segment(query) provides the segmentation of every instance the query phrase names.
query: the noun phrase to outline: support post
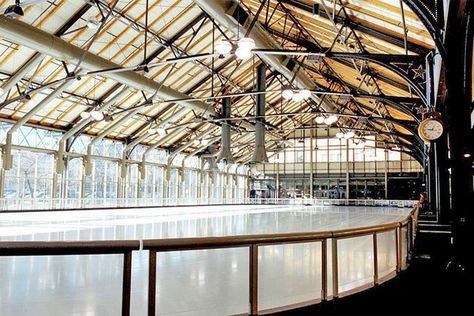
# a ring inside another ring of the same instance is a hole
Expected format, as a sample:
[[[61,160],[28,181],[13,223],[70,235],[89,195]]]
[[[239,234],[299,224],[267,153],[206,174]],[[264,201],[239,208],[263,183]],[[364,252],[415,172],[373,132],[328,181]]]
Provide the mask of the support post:
[[[255,125],[256,134],[255,135],[255,150],[252,157],[252,162],[255,163],[264,162],[268,162],[268,159],[265,147],[265,93],[257,94],[256,115],[257,117]],[[266,71],[265,66],[262,62],[257,68],[256,81],[257,81],[256,85],[257,91],[265,92],[266,88]]]
[[[333,291],[333,295],[334,299],[339,297],[339,293],[338,272],[338,241],[335,237],[332,240],[332,275]]]
[[[123,273],[122,296],[122,316],[129,316],[130,314],[131,289],[131,284],[132,262],[132,251],[128,251],[124,253],[123,269]]]
[[[258,315],[258,245],[252,244],[249,250],[249,295],[250,315]]]
[[[373,233],[373,256],[374,274],[374,280],[373,278],[374,285],[378,285],[379,280],[378,265],[378,252],[377,237],[377,233]]]
[[[149,254],[149,263],[148,286],[148,316],[155,316],[156,302],[156,283],[157,255],[156,251],[150,249]]]

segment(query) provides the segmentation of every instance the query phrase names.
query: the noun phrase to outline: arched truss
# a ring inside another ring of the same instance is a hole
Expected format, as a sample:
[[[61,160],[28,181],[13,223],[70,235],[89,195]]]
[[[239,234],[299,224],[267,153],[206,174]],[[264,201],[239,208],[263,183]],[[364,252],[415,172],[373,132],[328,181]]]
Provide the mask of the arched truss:
[[[351,101],[359,114],[387,119],[385,131],[398,132],[395,125],[390,125],[390,119],[410,132],[409,145],[400,143],[419,158],[423,156],[423,144],[416,135],[415,130],[423,109],[433,105],[432,61],[435,47],[443,57],[444,49],[442,44],[443,6],[441,0],[404,0],[407,37],[390,31],[390,20],[399,14],[396,5],[372,3],[367,0],[318,0],[318,13],[314,12],[313,1],[275,0],[242,0],[237,3],[240,8],[230,13],[240,23],[245,21],[245,14],[252,20],[261,5],[259,25],[279,42],[291,44],[290,50],[303,50],[324,55],[320,64],[311,64],[296,56],[287,63],[287,68],[294,71],[307,71],[314,78],[317,88],[352,94]],[[145,23],[145,13],[136,3],[116,4],[112,1],[98,0],[98,4],[57,0],[45,5],[32,5],[25,10],[25,16],[21,20],[78,46],[87,47],[85,39],[91,40],[94,31],[85,27],[88,17],[105,17],[109,10],[113,13],[97,36],[92,53],[115,62],[120,66],[145,65],[172,57],[178,58],[211,52],[214,41],[224,38],[236,39],[232,31],[220,25],[219,21],[197,5],[198,1],[185,0],[173,1],[151,1],[147,12],[148,24]],[[31,113],[28,123],[45,127],[53,127],[76,134],[81,132],[96,136],[111,129],[107,137],[152,145],[159,141],[158,135],[146,135],[146,130],[155,123],[168,118],[171,124],[189,123],[200,115],[192,110],[178,112],[179,105],[163,103],[152,107],[145,107],[152,94],[134,89],[110,107],[112,114],[119,119],[132,112],[124,127],[118,126],[111,130],[112,122],[92,122],[79,126],[81,122],[80,113],[105,104],[125,86],[103,75],[87,78],[58,93],[56,98],[39,113]],[[56,92],[58,87],[50,84],[69,73],[75,67],[66,60],[57,60],[47,57],[32,66],[32,51],[20,43],[5,41],[6,47],[0,56],[1,85],[20,79],[5,91],[0,101],[0,117],[17,121],[41,101],[41,96]],[[221,94],[224,83],[231,92],[252,91],[252,72],[259,60],[239,61],[232,56],[223,59],[193,60],[170,69],[139,67],[140,74],[164,83],[177,91],[195,97],[206,95],[212,89]],[[189,141],[190,135],[196,135],[213,123],[194,124],[160,146],[170,148]],[[236,100],[236,115],[249,113],[253,105],[251,95]],[[359,85],[343,74],[345,70],[349,75],[358,67],[363,70],[360,75],[365,83]],[[372,100],[376,106],[383,109],[382,113],[370,112],[370,105],[360,100]],[[270,85],[281,79],[280,86],[288,84],[288,79],[268,76]],[[386,19],[388,24],[377,26],[374,21]],[[289,110],[296,110],[302,107],[289,103]],[[376,125],[368,120],[367,127],[376,130]],[[219,110],[218,104],[207,103],[214,110]],[[275,94],[270,105],[280,102]],[[377,18],[377,5],[384,13]],[[131,111],[135,106],[143,106],[143,110]],[[235,124],[234,130],[238,131],[242,124]],[[367,4],[369,8],[365,9],[359,4]],[[1,6],[7,5],[7,1],[2,1]],[[144,45],[143,34],[148,42]],[[392,111],[401,117],[392,116]],[[30,70],[22,73],[26,66]],[[198,149],[191,146],[190,151]]]

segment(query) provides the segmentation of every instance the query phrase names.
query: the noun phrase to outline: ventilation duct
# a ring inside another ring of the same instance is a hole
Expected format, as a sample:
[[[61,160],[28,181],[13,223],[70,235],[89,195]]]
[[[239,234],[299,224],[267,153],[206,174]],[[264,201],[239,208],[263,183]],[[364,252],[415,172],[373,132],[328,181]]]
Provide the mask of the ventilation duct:
[[[65,61],[72,64],[80,63],[81,68],[88,71],[95,71],[99,70],[120,68],[121,66],[67,42],[56,36],[48,33],[24,22],[17,20],[10,19],[4,16],[0,16],[0,36],[12,42],[32,49],[61,61]],[[200,113],[204,112],[216,117],[217,115],[213,109],[209,109],[208,105],[203,102],[194,102],[188,101],[189,95],[179,92],[149,78],[130,70],[102,73],[102,75],[124,85],[155,95],[164,99],[182,99],[176,103],[184,107],[195,110]]]
[[[234,162],[234,158],[233,158],[230,146],[231,146],[231,140],[230,125],[228,120],[223,121],[221,130],[222,130],[221,142],[222,142],[221,146],[221,150],[218,156],[218,161],[224,160],[228,163]],[[231,98],[226,97],[222,99],[222,116],[225,120],[231,117]]]

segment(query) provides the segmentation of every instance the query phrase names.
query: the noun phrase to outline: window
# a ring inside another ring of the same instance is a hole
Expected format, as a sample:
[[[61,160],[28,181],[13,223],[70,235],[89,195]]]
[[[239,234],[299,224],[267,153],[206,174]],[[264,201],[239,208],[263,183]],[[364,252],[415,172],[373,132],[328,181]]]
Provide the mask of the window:
[[[4,197],[9,198],[50,198],[52,194],[53,166],[53,156],[49,154],[33,152],[19,151],[13,150],[13,167],[5,172],[5,182]]]

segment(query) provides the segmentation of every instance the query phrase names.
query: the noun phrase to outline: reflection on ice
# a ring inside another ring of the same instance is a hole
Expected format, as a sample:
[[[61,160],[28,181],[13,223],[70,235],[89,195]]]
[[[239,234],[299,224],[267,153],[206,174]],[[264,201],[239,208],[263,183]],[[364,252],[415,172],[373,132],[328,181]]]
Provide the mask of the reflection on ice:
[[[409,209],[373,207],[325,206],[264,206],[251,205],[247,206],[217,206],[156,208],[55,212],[9,213],[0,215],[0,240],[98,240],[143,239],[232,235],[330,230],[373,225],[401,220],[409,213]]]

